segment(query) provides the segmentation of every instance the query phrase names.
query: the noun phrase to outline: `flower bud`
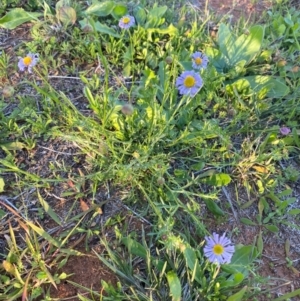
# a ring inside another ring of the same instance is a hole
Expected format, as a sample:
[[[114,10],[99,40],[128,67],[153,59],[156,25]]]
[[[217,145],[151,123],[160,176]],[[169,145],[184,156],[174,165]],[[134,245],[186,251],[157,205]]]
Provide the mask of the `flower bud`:
[[[132,115],[134,111],[134,107],[131,104],[127,103],[128,104],[124,104],[121,109],[121,111],[124,115],[128,116]]]
[[[170,56],[167,56],[165,60],[167,64],[172,64],[173,60],[174,59]]]
[[[164,185],[165,181],[166,180],[162,177],[159,177],[157,180],[157,184],[160,186]]]
[[[15,92],[14,88],[11,86],[5,86],[2,90],[2,94],[4,98],[9,98],[13,96]]]
[[[284,59],[280,60],[277,62],[277,66],[279,67],[283,67],[287,64],[286,60],[282,60]]]

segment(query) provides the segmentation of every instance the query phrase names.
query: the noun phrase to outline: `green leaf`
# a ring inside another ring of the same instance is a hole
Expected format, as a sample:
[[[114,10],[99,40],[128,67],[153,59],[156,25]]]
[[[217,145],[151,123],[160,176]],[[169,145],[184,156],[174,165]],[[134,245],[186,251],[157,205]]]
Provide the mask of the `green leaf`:
[[[259,254],[262,254],[263,250],[264,243],[263,245],[262,231],[260,231],[259,234],[257,241],[257,247]]]
[[[183,68],[185,70],[191,70],[193,69],[192,65],[194,64],[190,61],[179,61],[179,63]]]
[[[259,75],[255,76],[248,76],[243,78],[248,81],[250,84],[252,90],[257,93],[261,91],[262,89],[267,88],[267,91],[266,96],[270,98],[280,98],[287,95],[289,92],[289,87],[281,80],[280,79],[273,76],[264,76]]]
[[[269,224],[264,225],[265,227],[265,228],[274,233],[278,233],[279,232],[279,228],[277,226]]]
[[[205,167],[206,163],[202,161],[199,162],[191,165],[191,169],[195,171],[200,171]]]
[[[56,2],[55,6],[55,10],[57,11],[61,8],[63,7],[70,6],[70,1],[68,0],[58,0],[60,1]]]
[[[30,13],[23,10],[25,9],[20,8],[17,8],[10,10],[7,14],[0,19],[0,27],[2,27],[9,30],[14,29],[18,26],[26,22],[28,22],[34,20],[38,20],[38,17],[42,16],[42,13],[36,13],[32,12]]]
[[[4,191],[5,183],[2,177],[0,179],[0,192],[3,192]]]
[[[237,293],[231,296],[226,300],[228,301],[238,301],[242,300],[242,299],[244,295],[247,290],[247,286],[246,286],[243,288]]]
[[[108,25],[103,24],[98,21],[96,22],[95,22],[94,26],[96,31],[101,32],[99,33],[104,33],[112,36],[117,37],[119,38],[120,36],[115,30],[110,27],[106,26]]]
[[[117,4],[114,8],[111,14],[112,14],[113,17],[117,20],[118,20],[122,17],[127,14],[128,10],[126,6],[121,4]]]
[[[251,220],[247,218],[240,218],[240,221],[244,224],[249,225],[256,226],[257,224]]]
[[[149,10],[148,17],[150,18],[154,17],[157,18],[161,18],[166,12],[168,8],[166,7],[168,6],[159,6],[161,7],[157,7],[153,8],[150,12]]]
[[[174,271],[169,271],[166,276],[170,289],[170,294],[172,297],[172,301],[180,301],[181,299],[181,284],[179,279],[177,275]]]
[[[257,248],[253,246],[243,246],[236,249],[231,260],[230,267],[231,265],[235,268],[237,268],[237,266],[241,266],[244,267],[252,263],[253,261],[257,256],[258,255]]]
[[[284,301],[288,300],[288,299],[293,297],[298,296],[300,295],[300,289],[298,289],[294,291],[286,294],[280,297],[273,300],[274,301]]]
[[[250,88],[250,84],[245,78],[241,78],[230,84],[226,85],[225,89],[228,94],[228,95],[233,96],[237,93],[246,96],[250,94],[251,92]]]
[[[71,7],[67,6],[62,6],[57,12],[57,17],[62,23],[66,24],[66,25],[70,23],[73,25],[75,24],[77,18],[75,9]]]
[[[218,72],[223,72],[227,64],[222,55],[221,51],[218,50],[218,49],[211,47],[207,47],[205,51],[206,54],[209,58],[210,63],[215,67]]]
[[[7,214],[4,210],[0,209],[0,220]]]
[[[171,24],[166,28],[161,28],[163,29],[157,28],[152,28],[148,29],[148,33],[152,33],[169,34],[170,36],[177,35],[178,33],[178,29],[172,24]]]
[[[193,277],[200,283],[201,283],[201,278],[200,280],[201,274],[200,265],[199,265],[195,250],[194,250],[191,248],[187,247],[187,249],[186,247],[183,253],[187,264],[187,265],[189,268],[193,273]]]
[[[298,148],[299,147],[300,149],[300,142],[297,130],[296,128],[293,128],[292,133],[294,140],[294,141]]]
[[[91,6],[87,8],[85,12],[87,15],[91,14],[102,17],[105,16],[107,16],[112,13],[113,10],[115,6],[115,2],[111,1],[106,1],[104,2],[94,2]]]
[[[209,210],[210,211],[214,214],[220,216],[224,216],[224,212],[222,210],[213,200],[207,199],[203,199],[206,205]]]
[[[49,205],[42,197],[38,191],[37,193],[39,201],[47,214],[59,225],[61,225],[61,223],[60,219],[57,215]]]
[[[214,186],[224,186],[228,185],[231,181],[231,177],[227,174],[222,173],[218,174],[215,174],[207,178],[204,178],[202,181],[206,184]]]
[[[222,288],[229,287],[235,287],[241,283],[244,279],[245,277],[243,273],[237,272],[238,273],[234,273],[229,279],[225,281],[220,283],[220,284]]]
[[[41,227],[36,226],[36,225],[29,221],[27,221],[27,225],[29,226],[37,233],[50,243],[54,245],[55,247],[59,248],[61,247],[61,243],[57,240],[54,238],[49,234]]]
[[[146,12],[145,11],[142,7],[138,6],[134,8],[133,15],[135,18],[135,19],[138,24],[143,25],[145,23],[147,16]]]
[[[249,63],[259,51],[261,47],[264,34],[264,29],[262,26],[258,25],[251,27],[248,35],[244,34],[237,38],[230,30],[227,25],[221,24],[218,31],[218,39],[217,39],[219,46],[227,65],[231,67],[242,61]]]
[[[300,209],[292,209],[288,211],[288,214],[292,215],[296,215],[300,214]]]
[[[128,237],[125,237],[121,239],[122,243],[128,248],[129,252],[146,260],[147,258],[147,252],[144,246],[139,243],[136,241]]]
[[[40,271],[36,274],[36,278],[40,280],[45,279],[49,278],[48,277],[47,273],[43,271]]]

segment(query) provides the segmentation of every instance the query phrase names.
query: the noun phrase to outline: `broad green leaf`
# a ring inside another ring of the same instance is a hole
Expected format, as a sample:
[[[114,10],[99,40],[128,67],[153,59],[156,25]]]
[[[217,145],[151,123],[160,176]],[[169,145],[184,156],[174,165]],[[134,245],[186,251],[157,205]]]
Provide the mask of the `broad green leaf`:
[[[229,287],[235,287],[241,283],[244,279],[245,277],[243,273],[239,272],[235,273],[234,273],[229,279],[225,281],[220,283],[222,288]]]
[[[26,22],[28,22],[34,20],[38,20],[38,17],[42,16],[42,13],[28,12],[21,8],[17,8],[10,10],[7,14],[0,19],[0,27],[2,27],[9,30],[14,29],[18,26]]]
[[[63,7],[70,6],[70,0],[58,0],[60,1],[56,2],[55,6],[55,10],[57,11],[61,8]]]
[[[220,52],[221,52],[225,59],[226,58],[226,62],[227,60],[226,65],[230,64],[229,63],[229,58],[228,60],[229,55],[228,50],[228,44],[232,44],[234,42],[231,40],[235,39],[231,36],[233,36],[233,34],[227,25],[221,23],[218,30],[217,40],[219,47]]]
[[[249,94],[251,90],[250,89],[250,83],[244,78],[242,78],[235,81],[236,82],[226,85],[226,87],[225,88],[227,93],[231,96],[234,96],[237,92],[238,94],[242,94],[245,96]]]
[[[128,237],[125,237],[121,239],[122,243],[128,248],[129,252],[146,260],[147,256],[147,252],[144,246],[139,243],[136,241]]]
[[[214,186],[225,186],[229,184],[231,181],[231,177],[227,174],[222,173],[218,174],[215,174],[209,177],[203,179],[202,181],[206,184]]]
[[[233,265],[235,268],[238,264],[239,265],[244,267],[252,263],[253,261],[257,256],[258,255],[257,248],[253,246],[243,246],[241,247],[236,249],[235,252],[232,257],[230,265]]]
[[[95,21],[94,27],[95,25],[95,30],[101,33],[104,33],[112,36],[117,37],[119,38],[120,36],[115,30],[110,27],[109,27],[105,24],[103,24],[98,21],[96,23]]]
[[[248,76],[243,78],[248,81],[250,84],[252,90],[257,93],[263,89],[263,88],[267,88],[267,91],[266,96],[270,98],[280,98],[287,95],[289,92],[289,87],[281,80],[280,79],[273,76],[266,76],[259,75],[255,76]]]
[[[217,72],[223,72],[227,64],[226,65],[226,61],[222,55],[221,51],[218,50],[218,49],[211,47],[207,47],[205,51],[206,54],[209,58],[211,64],[216,68]]]
[[[117,20],[118,20],[122,17],[126,15],[128,10],[126,6],[121,4],[117,4],[112,11],[112,13],[111,13],[113,17]]]
[[[61,225],[61,223],[60,219],[57,215],[49,205],[42,197],[38,191],[37,193],[39,201],[47,214],[59,225]]]
[[[184,70],[191,70],[193,69],[192,65],[193,65],[192,61],[181,61],[179,62],[181,66],[182,66]]]
[[[73,25],[75,24],[77,18],[75,9],[71,7],[67,6],[62,6],[57,12],[57,17],[62,23],[66,24],[66,25],[70,23]]]
[[[87,8],[85,12],[87,15],[91,14],[102,17],[103,16],[107,16],[112,13],[113,10],[115,6],[115,2],[111,1],[106,1],[104,2],[94,2],[91,6]]]
[[[241,301],[244,295],[247,290],[247,286],[246,286],[237,293],[231,296],[226,300],[228,301]]]
[[[294,141],[298,148],[299,147],[300,149],[300,144],[299,135],[296,128],[293,128],[292,133],[294,140]]]
[[[215,203],[215,201],[208,199],[203,199],[203,200],[205,203],[209,211],[216,215],[221,216],[225,215],[224,214],[224,213],[220,207]]]
[[[292,27],[294,24],[294,23],[290,18],[286,17],[285,16],[284,20],[286,24]]]
[[[3,192],[4,191],[5,183],[2,177],[0,179],[0,192]]]
[[[171,36],[178,34],[178,29],[172,24],[171,24],[166,28],[161,28],[163,29],[157,28],[148,28],[147,31],[148,33],[152,33],[169,34]]]
[[[183,253],[187,264],[187,265],[192,272],[193,278],[200,283],[201,283],[201,278],[200,280],[201,275],[200,264],[199,266],[197,255],[196,257],[196,252],[191,248],[187,247],[187,249],[186,247]]]
[[[220,50],[223,55],[227,65],[231,68],[241,61],[246,61],[246,63],[249,63],[259,51],[261,47],[264,34],[264,29],[262,26],[258,25],[251,27],[248,35],[244,34],[237,38],[230,30],[228,26],[224,24],[221,24],[218,31],[218,42]]]
[[[187,263],[188,267],[192,270],[194,269],[195,264],[197,260],[197,258],[196,254],[194,250],[188,247],[186,248],[185,249],[183,253]]]
[[[168,6],[158,6],[160,7],[156,7],[149,11],[148,15],[151,19],[151,17],[161,18],[166,12],[168,8],[166,7]]]
[[[167,280],[170,288],[170,294],[172,298],[172,301],[180,301],[181,299],[181,284],[179,279],[177,275],[174,271],[169,271],[166,276],[167,276]]]
[[[138,6],[134,8],[133,12],[133,16],[134,16],[137,23],[141,25],[143,25],[145,23],[147,16],[146,12],[145,11],[142,7]]]

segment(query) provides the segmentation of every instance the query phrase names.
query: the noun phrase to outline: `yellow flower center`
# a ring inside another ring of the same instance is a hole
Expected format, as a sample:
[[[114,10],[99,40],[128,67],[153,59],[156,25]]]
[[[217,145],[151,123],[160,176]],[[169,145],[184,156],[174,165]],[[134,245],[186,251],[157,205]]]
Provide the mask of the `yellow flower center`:
[[[32,60],[32,58],[28,56],[23,59],[23,63],[27,66],[31,64]]]
[[[224,250],[224,247],[222,245],[218,244],[217,244],[213,247],[213,251],[215,255],[219,255],[223,254]]]
[[[194,86],[196,82],[195,78],[193,76],[189,75],[184,79],[184,86],[188,88],[190,88]]]
[[[197,65],[201,65],[202,61],[203,60],[199,57],[196,57],[194,60]]]
[[[123,23],[126,24],[128,24],[130,22],[130,18],[128,17],[124,17],[123,19]]]

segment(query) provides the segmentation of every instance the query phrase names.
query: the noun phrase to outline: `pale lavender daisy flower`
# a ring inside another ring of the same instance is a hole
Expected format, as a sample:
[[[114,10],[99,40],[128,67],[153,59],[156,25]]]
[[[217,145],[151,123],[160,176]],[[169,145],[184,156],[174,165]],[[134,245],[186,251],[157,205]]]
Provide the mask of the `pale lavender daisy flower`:
[[[204,254],[208,259],[209,261],[213,263],[220,264],[230,263],[232,257],[235,250],[235,249],[230,240],[230,239],[226,238],[224,233],[220,238],[218,234],[214,233],[213,232],[213,236],[209,237],[205,237],[206,242],[206,246],[204,248]]]
[[[32,69],[37,63],[39,59],[39,58],[38,54],[36,54],[29,53],[26,57],[22,58],[19,59],[18,66],[20,71],[25,71],[26,67],[27,68],[29,73],[31,73]]]
[[[281,127],[280,129],[280,133],[285,136],[289,134],[291,131],[291,129],[287,127],[283,126],[285,127]]]
[[[124,16],[120,19],[119,23],[119,27],[123,29],[128,29],[133,26],[135,25],[135,20],[133,16],[127,15],[125,16]]]
[[[203,85],[203,81],[200,75],[194,71],[184,71],[176,80],[176,86],[178,89],[180,94],[185,95],[194,96],[200,90]]]
[[[193,61],[192,66],[194,69],[198,69],[198,70],[202,69],[206,69],[209,61],[207,56],[201,52],[194,52],[191,57]]]

